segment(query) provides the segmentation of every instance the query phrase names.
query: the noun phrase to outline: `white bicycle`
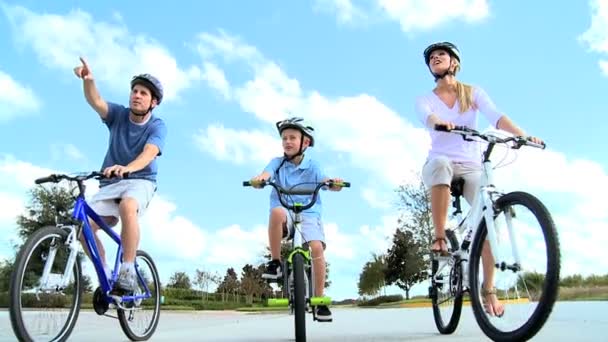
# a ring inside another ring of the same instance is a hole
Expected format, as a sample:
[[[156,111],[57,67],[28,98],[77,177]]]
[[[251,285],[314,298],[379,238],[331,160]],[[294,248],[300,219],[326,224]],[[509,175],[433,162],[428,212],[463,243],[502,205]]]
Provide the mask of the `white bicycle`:
[[[483,154],[483,170],[479,192],[464,218],[460,203],[464,180],[456,179],[452,182],[451,189],[454,211],[449,219],[458,223],[455,228],[445,230],[449,256],[432,256],[431,261],[431,285],[428,293],[432,300],[434,319],[440,334],[452,334],[456,329],[460,318],[463,302],[469,297],[477,323],[488,337],[496,341],[523,341],[534,337],[547,320],[557,299],[560,268],[560,251],[557,231],[550,213],[540,200],[526,192],[499,193],[494,183],[493,166],[490,157],[497,144],[504,144],[513,149],[518,149],[523,145],[541,148],[546,146],[534,143],[523,137],[501,137],[494,133],[483,133],[458,125],[449,132],[462,135],[464,140],[475,141],[479,138],[487,142],[487,147]],[[483,290],[483,276],[482,251],[485,245],[489,245],[494,262],[494,291]],[[488,314],[484,309],[484,298],[495,293],[504,306],[504,313],[500,317]],[[435,130],[448,131],[446,127],[437,125]]]

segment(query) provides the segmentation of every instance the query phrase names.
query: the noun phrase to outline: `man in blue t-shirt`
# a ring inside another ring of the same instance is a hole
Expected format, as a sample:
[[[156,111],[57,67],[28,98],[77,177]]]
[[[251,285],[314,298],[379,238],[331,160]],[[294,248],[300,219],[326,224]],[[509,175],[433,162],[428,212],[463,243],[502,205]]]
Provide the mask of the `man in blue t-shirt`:
[[[303,184],[305,188],[329,180],[317,162],[304,153],[307,148],[314,145],[314,129],[301,118],[295,117],[278,122],[276,125],[282,140],[284,156],[272,159],[262,173],[252,178],[252,182],[259,182],[273,178],[275,182],[285,189],[302,189]],[[303,239],[310,248],[312,253],[313,267],[315,283],[315,296],[323,296],[325,281],[326,268],[324,256],[325,238],[322,221],[322,204],[320,193],[314,205],[302,213],[302,231]],[[266,266],[266,270],[262,278],[270,280],[277,280],[283,276],[281,268],[281,241],[284,229],[291,225],[293,213],[289,213],[280,203],[277,191],[273,188],[270,197],[269,240],[271,259]],[[322,305],[317,307],[316,317],[319,322],[327,322],[332,321],[331,312],[327,306]],[[296,203],[310,203],[310,195],[290,195],[289,202]],[[338,191],[342,190],[340,186],[334,185],[329,190]],[[342,179],[334,178],[335,183],[341,183]]]
[[[83,80],[84,95],[88,103],[99,115],[110,131],[109,144],[102,166],[103,173],[107,178],[100,181],[100,189],[89,202],[90,206],[111,226],[117,225],[119,217],[122,223],[121,238],[123,249],[123,257],[118,280],[113,290],[117,293],[132,292],[137,289],[137,281],[134,264],[140,238],[139,218],[145,211],[156,190],[157,161],[156,157],[161,155],[167,130],[163,120],[153,115],[152,110],[160,104],[163,98],[163,86],[154,76],[147,74],[136,75],[131,81],[131,90],[128,108],[121,105],[105,101],[100,95],[95,85],[93,75],[85,60],[81,58],[81,65],[74,68],[74,74]],[[104,263],[106,274],[111,272],[106,263],[104,248],[96,233],[99,227],[91,221],[100,257]]]

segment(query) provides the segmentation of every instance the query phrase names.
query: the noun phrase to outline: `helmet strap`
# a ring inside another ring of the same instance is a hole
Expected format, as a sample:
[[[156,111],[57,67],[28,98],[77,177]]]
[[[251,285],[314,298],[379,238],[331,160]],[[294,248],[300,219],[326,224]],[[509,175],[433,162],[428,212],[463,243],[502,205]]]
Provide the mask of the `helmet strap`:
[[[144,117],[145,116],[152,111],[153,107],[151,103],[147,111],[143,113],[138,113],[134,111],[132,110],[134,109],[130,109],[131,113],[132,113],[136,116],[140,117]]]

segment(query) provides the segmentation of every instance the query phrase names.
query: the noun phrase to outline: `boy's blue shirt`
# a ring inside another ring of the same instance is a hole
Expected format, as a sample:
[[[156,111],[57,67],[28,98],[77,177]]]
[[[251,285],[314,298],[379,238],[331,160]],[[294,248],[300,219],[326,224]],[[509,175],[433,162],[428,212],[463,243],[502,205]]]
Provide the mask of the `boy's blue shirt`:
[[[317,162],[313,160],[305,153],[300,164],[296,166],[291,161],[285,161],[281,167],[284,157],[276,157],[271,160],[264,170],[270,174],[270,178],[282,187],[286,189],[312,189],[325,179],[328,178]],[[283,195],[288,204],[299,203],[306,205],[312,199],[312,195]],[[318,194],[316,203],[310,208],[303,212],[303,214],[315,216],[320,218],[322,213],[322,203],[321,194]],[[281,207],[279,200],[277,191],[273,189],[270,195],[270,208]]]

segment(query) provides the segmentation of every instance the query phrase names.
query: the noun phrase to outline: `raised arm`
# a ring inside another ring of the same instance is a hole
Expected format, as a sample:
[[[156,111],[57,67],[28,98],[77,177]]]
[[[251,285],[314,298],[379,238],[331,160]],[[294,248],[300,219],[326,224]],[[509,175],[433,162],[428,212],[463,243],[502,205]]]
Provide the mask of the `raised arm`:
[[[98,113],[101,118],[105,120],[108,114],[108,105],[106,101],[101,97],[98,91],[94,81],[93,75],[89,67],[84,58],[80,57],[80,60],[82,64],[74,68],[75,75],[83,80],[83,89],[85,97],[90,106]]]

